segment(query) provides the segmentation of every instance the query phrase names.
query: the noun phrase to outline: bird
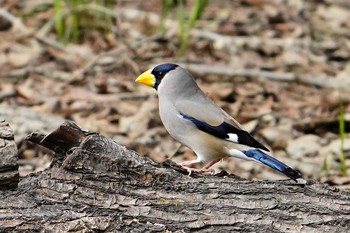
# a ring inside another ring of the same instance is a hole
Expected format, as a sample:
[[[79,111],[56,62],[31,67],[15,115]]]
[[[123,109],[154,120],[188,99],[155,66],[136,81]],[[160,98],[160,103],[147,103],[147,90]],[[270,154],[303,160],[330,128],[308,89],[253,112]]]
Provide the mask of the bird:
[[[284,163],[266,153],[270,150],[256,140],[246,131],[242,127],[239,122],[232,117],[216,104],[200,89],[191,73],[179,65],[171,63],[163,63],[145,71],[136,78],[135,82],[143,84],[152,87],[157,91],[159,103],[159,115],[164,126],[172,138],[194,151],[196,155],[196,159],[179,163],[179,165],[188,171],[190,176],[192,171],[201,172],[208,172],[212,166],[223,159],[230,157],[235,157],[241,159],[255,161],[266,165],[290,178],[295,181],[303,176],[299,171],[295,170]],[[191,165],[200,163],[205,165],[200,168],[192,168]]]

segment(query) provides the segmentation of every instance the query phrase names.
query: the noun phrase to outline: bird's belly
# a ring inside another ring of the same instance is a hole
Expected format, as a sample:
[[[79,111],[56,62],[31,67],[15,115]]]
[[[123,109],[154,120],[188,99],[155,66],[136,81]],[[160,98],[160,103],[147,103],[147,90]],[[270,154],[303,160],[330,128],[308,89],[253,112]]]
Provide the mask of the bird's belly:
[[[188,144],[187,146],[193,150],[197,155],[198,159],[202,161],[203,162],[209,162],[215,160],[221,159],[229,156],[229,151],[225,146],[222,140],[218,138],[212,136],[204,132],[200,131],[198,131],[196,135],[192,135],[191,138],[188,138]]]
[[[199,130],[192,122],[184,119],[179,115],[177,111],[171,111],[174,109],[167,109],[160,105],[160,116],[164,126],[167,130],[170,135],[177,141],[193,150],[196,154],[199,160],[203,162],[207,162],[223,158],[229,156],[229,152],[222,140]]]
[[[222,140],[214,137],[206,133],[199,131],[191,134],[185,134],[178,138],[173,137],[178,141],[189,148],[194,151],[197,156],[198,160],[205,163],[215,160],[221,159],[229,156],[229,150],[223,145]]]

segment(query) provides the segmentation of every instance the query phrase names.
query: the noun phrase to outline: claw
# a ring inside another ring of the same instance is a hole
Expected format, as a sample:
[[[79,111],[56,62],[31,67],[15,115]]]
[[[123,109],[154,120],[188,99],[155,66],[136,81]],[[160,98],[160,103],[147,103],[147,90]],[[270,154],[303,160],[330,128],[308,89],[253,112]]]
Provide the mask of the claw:
[[[192,171],[203,173],[201,172],[207,172],[212,171],[211,169],[201,168],[200,169],[187,167],[188,166],[180,166],[185,169],[186,169],[189,174],[188,175],[189,177],[192,173]]]
[[[191,161],[185,161],[178,164],[178,165],[187,170],[189,174],[188,175],[189,177],[192,173],[192,171],[201,172],[199,173],[211,171],[211,169],[210,168],[215,164],[221,160],[219,159],[220,160],[215,160],[210,162],[201,168],[200,169],[188,167],[188,165],[189,165],[200,162],[200,161],[195,160]]]

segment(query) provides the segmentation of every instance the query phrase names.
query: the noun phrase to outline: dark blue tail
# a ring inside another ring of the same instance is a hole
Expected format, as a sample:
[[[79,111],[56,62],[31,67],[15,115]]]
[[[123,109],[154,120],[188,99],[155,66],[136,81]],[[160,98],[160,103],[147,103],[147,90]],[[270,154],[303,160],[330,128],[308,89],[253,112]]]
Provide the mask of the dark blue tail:
[[[261,162],[262,163],[282,173],[295,181],[297,181],[297,179],[302,177],[301,173],[291,168],[285,164],[274,158],[264,153],[258,149],[255,149],[251,150],[243,151],[244,154],[249,157]]]

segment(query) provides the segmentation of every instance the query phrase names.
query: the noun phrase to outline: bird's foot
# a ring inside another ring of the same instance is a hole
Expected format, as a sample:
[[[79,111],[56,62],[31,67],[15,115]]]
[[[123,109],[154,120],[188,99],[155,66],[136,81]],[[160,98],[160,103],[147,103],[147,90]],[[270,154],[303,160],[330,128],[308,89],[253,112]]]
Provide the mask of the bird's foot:
[[[188,176],[190,176],[194,170],[194,172],[199,172],[201,173],[211,171],[211,169],[202,168],[198,169],[199,168],[194,168],[188,167],[184,165],[180,165],[179,163],[180,166],[186,170],[187,170],[188,174],[189,172]]]
[[[185,161],[178,164],[179,165],[183,168],[187,170],[189,174],[188,175],[190,176],[192,172],[193,171],[203,173],[201,172],[205,172],[212,171],[212,169],[210,169],[213,165],[220,161],[220,159],[218,159],[210,162],[201,168],[193,168],[189,167],[189,165],[194,164],[199,162],[201,162],[197,160]]]

